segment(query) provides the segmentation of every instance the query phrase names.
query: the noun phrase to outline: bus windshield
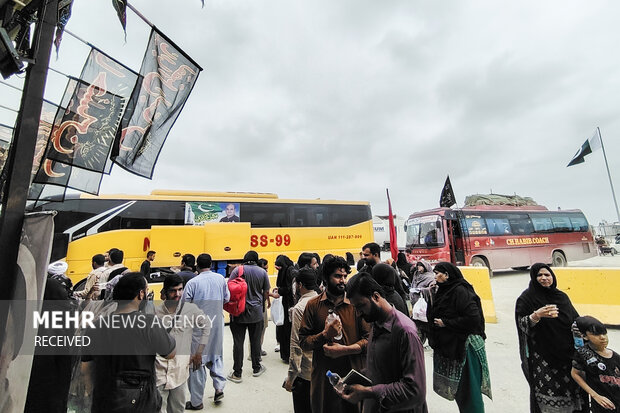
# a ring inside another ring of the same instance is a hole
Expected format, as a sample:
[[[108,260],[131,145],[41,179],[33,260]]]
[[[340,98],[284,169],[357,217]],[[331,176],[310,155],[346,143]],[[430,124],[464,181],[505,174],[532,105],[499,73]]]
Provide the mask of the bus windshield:
[[[427,247],[433,247],[442,246],[444,243],[444,236],[441,216],[437,215],[433,215],[429,216],[417,217],[408,220],[406,225],[407,241],[407,246],[412,248]]]

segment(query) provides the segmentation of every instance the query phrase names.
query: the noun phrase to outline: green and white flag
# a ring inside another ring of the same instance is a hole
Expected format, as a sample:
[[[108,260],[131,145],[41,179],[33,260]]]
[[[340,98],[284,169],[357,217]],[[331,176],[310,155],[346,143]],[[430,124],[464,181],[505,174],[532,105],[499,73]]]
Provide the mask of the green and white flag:
[[[585,161],[584,157],[589,154],[602,147],[599,129],[597,128],[592,136],[587,140],[584,143],[571,160],[567,166],[567,167],[582,163]]]

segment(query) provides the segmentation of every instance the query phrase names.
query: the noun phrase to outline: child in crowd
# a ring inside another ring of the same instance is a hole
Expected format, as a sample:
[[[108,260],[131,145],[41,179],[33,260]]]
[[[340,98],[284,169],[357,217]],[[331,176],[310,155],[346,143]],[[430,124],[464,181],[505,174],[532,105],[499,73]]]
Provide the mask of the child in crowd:
[[[590,316],[578,317],[575,324],[581,333],[586,344],[582,347],[578,348],[575,354],[571,376],[582,389],[590,395],[591,400],[589,412],[600,413],[620,412],[620,355],[607,347],[608,343],[607,328],[598,320]]]

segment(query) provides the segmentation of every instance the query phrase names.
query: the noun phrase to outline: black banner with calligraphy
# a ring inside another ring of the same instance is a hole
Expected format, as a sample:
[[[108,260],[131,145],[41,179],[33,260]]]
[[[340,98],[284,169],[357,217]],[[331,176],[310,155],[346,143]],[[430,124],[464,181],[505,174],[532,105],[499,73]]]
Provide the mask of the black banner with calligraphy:
[[[51,102],[44,101],[42,107],[41,115],[39,123],[31,172],[30,186],[27,198],[28,200],[37,201],[49,198],[46,194],[52,192],[56,195],[61,195],[59,199],[64,199],[64,194],[65,188],[47,185],[33,182],[44,158],[48,142],[59,107]]]
[[[113,94],[128,99],[130,98],[139,78],[139,74],[96,48],[91,48],[91,51],[85,63],[79,78],[86,83],[93,84]]]
[[[59,113],[60,119],[52,131],[46,153],[46,158],[50,160],[92,171],[101,173],[105,171],[106,164],[116,133],[124,107],[124,101],[122,97],[115,95],[96,85],[77,80],[72,96],[65,111]]]
[[[440,198],[440,207],[444,207],[448,208],[455,204],[456,204],[456,199],[452,187],[449,176],[447,176],[442,192]]]
[[[55,105],[44,101],[39,129],[32,172],[32,184],[28,196],[28,200],[41,200],[62,198],[67,187],[94,194],[98,194],[103,172],[109,174],[113,164],[109,156],[127,102],[136,88],[139,78],[139,74],[97,49],[92,47],[79,79],[71,78],[68,83],[60,105],[61,110]]]
[[[123,111],[133,92],[137,88],[138,82],[141,78],[139,74],[98,49],[92,48],[80,75],[80,79],[85,82],[95,85],[113,94],[123,98]],[[109,157],[104,172],[106,174],[110,174],[113,163]],[[120,118],[119,123],[118,127],[120,127]]]
[[[102,171],[93,171],[49,158],[50,153],[55,155],[58,151],[52,138],[59,129],[67,110],[60,109],[55,105],[44,101],[38,132],[32,171],[33,175],[32,183],[67,187],[97,195],[98,193],[102,177]],[[76,79],[70,79],[67,85],[60,108],[68,107],[76,104],[72,98],[84,84]],[[33,200],[39,199],[37,186],[32,184],[28,199]],[[104,168],[108,159],[103,159]]]
[[[180,113],[193,88],[201,69],[195,62],[179,49],[168,39],[154,28],[151,33],[149,44],[140,71],[141,81],[134,91],[125,111],[112,153],[112,158],[115,163],[132,173],[143,177],[152,178],[154,166],[169,132]]]
[[[31,173],[31,183],[32,183],[40,167],[45,155],[48,143],[59,108],[58,106],[48,101],[44,101],[42,107],[41,115],[39,124]],[[37,199],[35,198],[29,198],[30,199]]]

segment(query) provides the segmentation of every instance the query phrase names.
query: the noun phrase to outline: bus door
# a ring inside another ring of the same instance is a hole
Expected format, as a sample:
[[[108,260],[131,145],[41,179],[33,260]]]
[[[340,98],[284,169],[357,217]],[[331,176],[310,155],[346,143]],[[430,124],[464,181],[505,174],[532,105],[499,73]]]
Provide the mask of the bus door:
[[[461,227],[460,222],[454,213],[450,214],[446,213],[445,217],[447,226],[447,238],[450,251],[451,262],[457,265],[465,265],[465,244]]]

